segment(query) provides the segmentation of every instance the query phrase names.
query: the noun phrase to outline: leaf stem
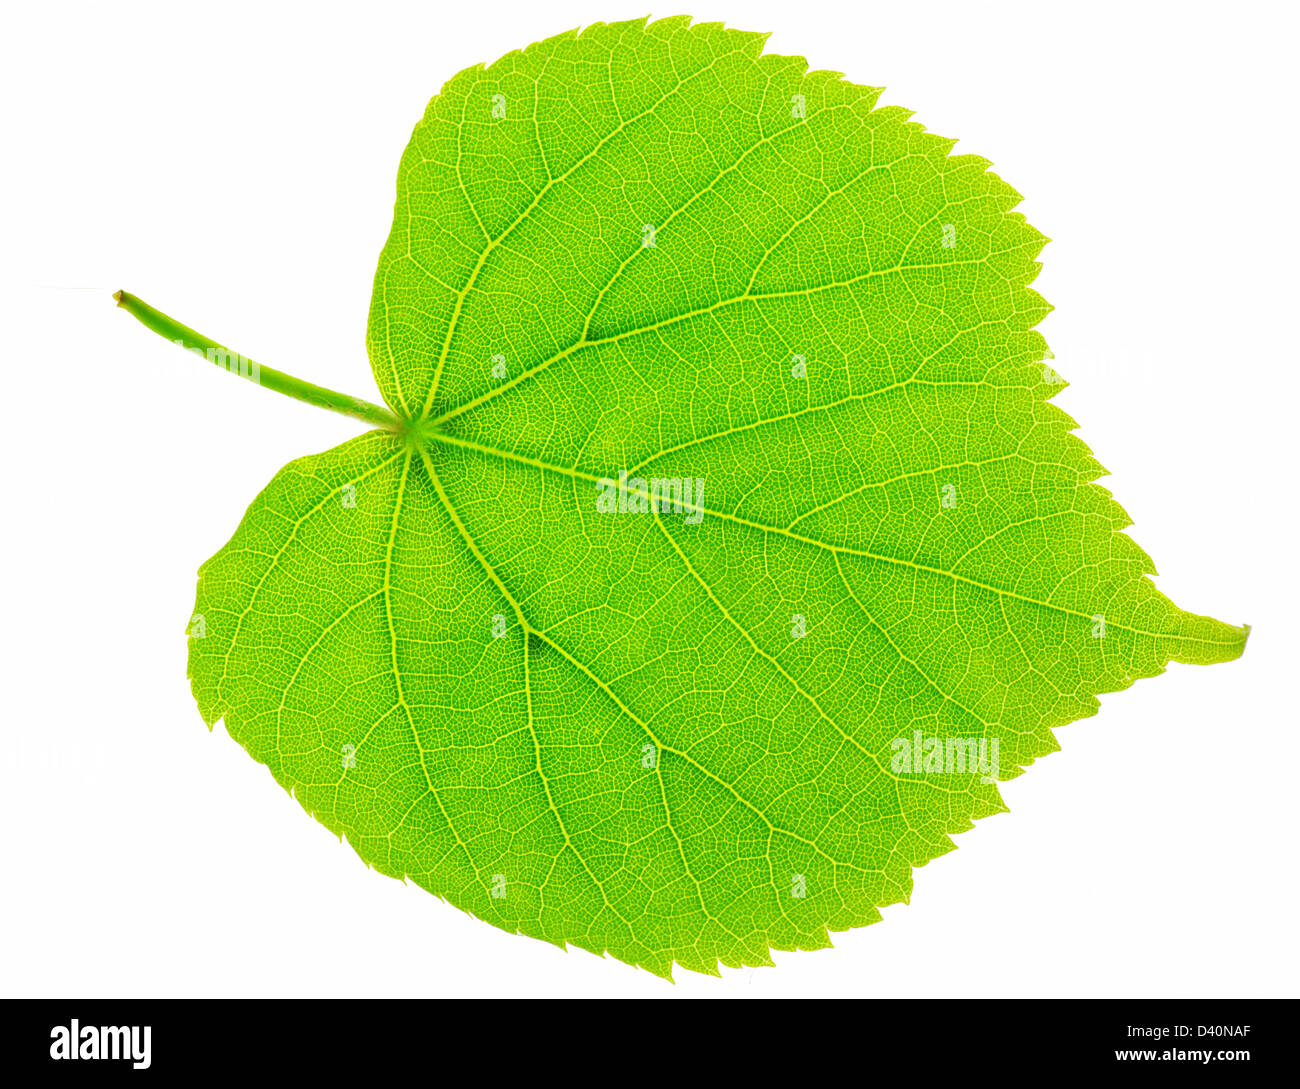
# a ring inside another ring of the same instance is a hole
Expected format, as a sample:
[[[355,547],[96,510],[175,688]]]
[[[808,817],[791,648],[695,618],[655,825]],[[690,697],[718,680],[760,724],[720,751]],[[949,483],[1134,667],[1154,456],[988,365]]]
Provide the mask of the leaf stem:
[[[308,382],[273,368],[261,365],[232,351],[152,307],[137,297],[124,291],[114,293],[116,303],[151,330],[224,369],[284,395],[394,431],[402,431],[406,425],[388,408]]]

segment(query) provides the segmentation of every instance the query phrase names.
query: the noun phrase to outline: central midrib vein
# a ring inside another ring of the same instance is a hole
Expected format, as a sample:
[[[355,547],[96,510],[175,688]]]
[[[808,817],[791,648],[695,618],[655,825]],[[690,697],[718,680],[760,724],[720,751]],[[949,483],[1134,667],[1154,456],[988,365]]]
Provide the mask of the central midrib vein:
[[[1094,615],[985,583],[951,571],[867,550],[832,544],[782,528],[698,504],[691,507],[693,511],[766,533],[776,534],[835,555],[852,555],[951,579],[999,596],[1012,598],[1034,606],[1092,621]],[[420,445],[425,440],[473,451],[477,453],[593,484],[600,484],[613,478],[507,451],[433,429],[421,431]],[[1107,620],[1110,627],[1148,638],[1169,639],[1218,646],[1227,641],[1200,638],[1166,632],[1150,632]],[[625,487],[623,491],[649,501],[653,499],[648,490]],[[440,495],[445,507],[447,500]]]

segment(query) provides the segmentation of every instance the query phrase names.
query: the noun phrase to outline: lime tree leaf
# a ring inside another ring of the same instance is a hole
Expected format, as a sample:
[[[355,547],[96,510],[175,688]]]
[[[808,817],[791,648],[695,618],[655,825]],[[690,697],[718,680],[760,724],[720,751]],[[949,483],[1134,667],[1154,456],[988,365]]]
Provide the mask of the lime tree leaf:
[[[458,74],[430,104],[400,164],[393,230],[379,260],[367,339],[374,375],[395,423],[285,467],[254,502],[230,542],[201,568],[189,670],[199,706],[363,859],[507,930],[614,956],[657,973],[770,963],[770,950],[816,949],[910,895],[912,869],[953,848],[951,836],[1003,807],[996,784],[1057,747],[1051,729],[1097,711],[1098,697],[1179,662],[1214,663],[1239,656],[1248,631],[1180,610],[1153,587],[1153,563],[1124,532],[1130,519],[1097,480],[1104,473],[1050,397],[1063,387],[1035,326],[1050,308],[1030,287],[1044,238],[1013,210],[1021,198],[976,156],[963,155],[864,88],[791,57],[763,55],[764,36],[679,19],[591,26]],[[385,420],[387,410],[355,401],[353,415]]]

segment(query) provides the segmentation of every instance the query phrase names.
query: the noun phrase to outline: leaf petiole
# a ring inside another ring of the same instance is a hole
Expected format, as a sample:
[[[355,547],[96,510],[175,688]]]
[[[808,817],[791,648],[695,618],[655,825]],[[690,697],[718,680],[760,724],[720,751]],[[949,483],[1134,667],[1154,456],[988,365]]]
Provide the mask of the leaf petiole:
[[[161,312],[130,293],[120,291],[113,293],[117,304],[153,331],[224,369],[284,395],[397,432],[405,430],[405,424],[387,408],[376,404],[311,383],[243,357]]]

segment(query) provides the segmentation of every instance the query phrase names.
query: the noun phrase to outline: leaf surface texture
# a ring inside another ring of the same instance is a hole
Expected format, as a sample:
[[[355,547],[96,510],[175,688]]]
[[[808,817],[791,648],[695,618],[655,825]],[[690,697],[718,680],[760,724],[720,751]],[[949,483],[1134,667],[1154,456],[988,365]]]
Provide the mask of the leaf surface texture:
[[[877,101],[879,91],[762,51],[764,37],[682,19],[591,26],[458,74],[430,104],[400,164],[393,230],[379,260],[367,339],[374,376],[387,403],[412,426],[403,438],[379,430],[285,467],[253,504],[231,541],[201,569],[189,671],[199,705],[365,860],[505,929],[614,956],[657,973],[770,963],[770,949],[814,949],[910,895],[912,868],[952,849],[951,835],[1003,807],[995,784],[1056,747],[1051,729],[1097,711],[1097,696],[1161,672],[1168,661],[1211,663],[1240,655],[1246,630],[1181,611],[1153,587],[1151,561],[1123,531],[1130,520],[1096,479],[1104,473],[1050,397],[1061,388],[1034,327],[1050,308],[1031,287],[1044,237],[1014,211],[1020,196],[976,158]],[[623,470],[635,479],[705,480],[697,515],[598,511],[601,484]],[[998,740],[998,775],[896,770],[897,739]]]

